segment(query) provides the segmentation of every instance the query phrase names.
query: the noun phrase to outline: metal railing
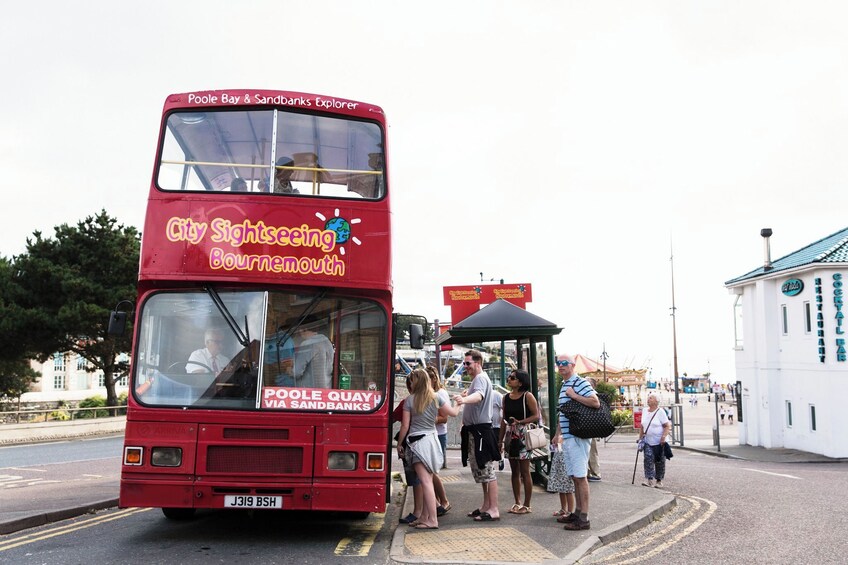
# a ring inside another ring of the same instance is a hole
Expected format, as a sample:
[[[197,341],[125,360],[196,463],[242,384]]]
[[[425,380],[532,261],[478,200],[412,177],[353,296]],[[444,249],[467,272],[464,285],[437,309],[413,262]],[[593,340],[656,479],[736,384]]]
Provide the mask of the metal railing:
[[[121,416],[126,415],[126,406],[104,407],[65,407],[41,409],[28,409],[12,411],[0,411],[0,424],[16,424],[58,422]]]

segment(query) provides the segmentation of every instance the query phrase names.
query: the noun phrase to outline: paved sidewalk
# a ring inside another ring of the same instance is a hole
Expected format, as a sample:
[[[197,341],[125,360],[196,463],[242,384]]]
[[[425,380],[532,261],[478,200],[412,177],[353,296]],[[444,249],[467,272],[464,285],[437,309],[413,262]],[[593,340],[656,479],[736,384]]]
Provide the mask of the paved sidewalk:
[[[476,522],[465,514],[478,507],[482,500],[482,488],[474,482],[469,467],[461,467],[459,449],[449,449],[448,454],[448,469],[440,471],[452,507],[450,512],[439,519],[439,530],[416,530],[401,523],[396,529],[391,549],[391,559],[395,563],[572,563],[599,545],[613,542],[644,526],[674,507],[676,503],[674,494],[662,490],[623,483],[603,481],[590,483],[590,531],[565,531],[552,514],[560,508],[559,496],[535,485],[531,503],[533,513],[521,515],[507,513],[512,501],[509,467],[498,475],[500,521]],[[401,517],[409,514],[414,506],[409,488]]]

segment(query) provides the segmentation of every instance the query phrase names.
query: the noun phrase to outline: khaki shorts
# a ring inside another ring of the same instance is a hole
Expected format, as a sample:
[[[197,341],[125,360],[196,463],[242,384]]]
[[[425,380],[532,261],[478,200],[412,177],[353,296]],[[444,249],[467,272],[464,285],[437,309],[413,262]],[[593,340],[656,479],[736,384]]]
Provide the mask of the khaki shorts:
[[[481,469],[478,465],[475,454],[474,443],[473,441],[469,441],[467,451],[468,462],[472,472],[475,482],[479,484],[491,482],[497,480],[495,472],[495,461],[488,461]]]

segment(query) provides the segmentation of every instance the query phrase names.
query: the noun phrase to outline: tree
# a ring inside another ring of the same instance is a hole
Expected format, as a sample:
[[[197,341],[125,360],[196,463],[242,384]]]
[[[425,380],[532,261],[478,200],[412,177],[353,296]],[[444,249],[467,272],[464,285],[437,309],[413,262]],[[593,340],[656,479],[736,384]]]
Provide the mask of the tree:
[[[420,324],[423,326],[425,341],[429,342],[434,339],[434,332],[432,324],[428,323],[425,317],[416,315],[398,314],[397,318],[398,322],[398,333],[397,337],[398,341],[403,340],[408,340],[409,336],[408,331],[410,324]]]
[[[24,359],[8,360],[0,359],[0,399],[19,399],[21,395],[29,390],[29,385],[39,377],[41,374],[30,367],[28,360]]]
[[[32,239],[28,238],[25,253],[13,259],[11,267],[11,291],[18,301],[15,305],[4,304],[4,313],[10,316],[8,323],[2,325],[3,343],[17,343],[19,350],[43,361],[56,352],[73,352],[83,357],[92,368],[103,370],[107,393],[107,405],[114,406],[118,403],[114,384],[128,371],[128,362],[120,360],[120,353],[129,352],[131,345],[130,331],[119,337],[107,335],[109,312],[118,302],[135,296],[141,236],[135,228],[120,225],[103,210],[98,215],[88,217],[74,226],[63,225],[55,227],[55,238],[45,238],[36,230]],[[8,352],[0,351],[0,358],[8,358]]]

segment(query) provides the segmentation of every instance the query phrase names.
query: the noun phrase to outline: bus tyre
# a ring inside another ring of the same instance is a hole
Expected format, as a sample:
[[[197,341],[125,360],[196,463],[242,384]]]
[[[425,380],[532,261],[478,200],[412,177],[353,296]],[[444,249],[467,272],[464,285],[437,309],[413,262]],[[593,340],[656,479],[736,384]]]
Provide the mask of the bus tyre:
[[[173,520],[187,520],[193,518],[195,513],[195,508],[162,508],[162,511],[166,518]]]

